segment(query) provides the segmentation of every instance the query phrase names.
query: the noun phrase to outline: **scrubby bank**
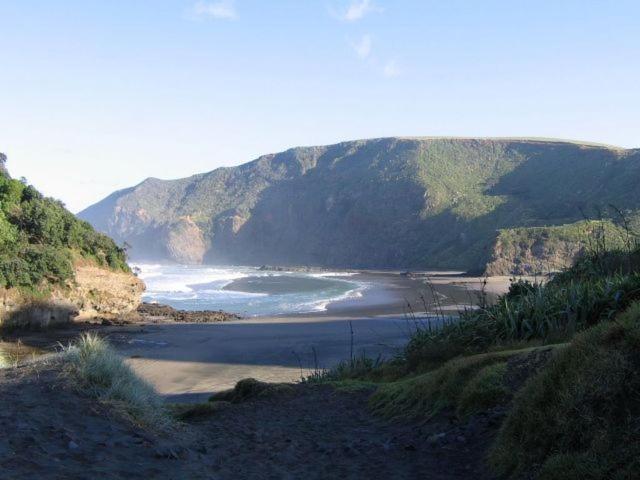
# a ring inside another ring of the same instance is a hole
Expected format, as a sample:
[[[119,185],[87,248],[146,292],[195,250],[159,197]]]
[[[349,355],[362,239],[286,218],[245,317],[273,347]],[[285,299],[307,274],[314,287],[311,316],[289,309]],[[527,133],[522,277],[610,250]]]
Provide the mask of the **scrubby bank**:
[[[3,154],[0,158],[0,267],[0,321],[5,325],[24,326],[25,311],[32,311],[36,306],[42,321],[35,322],[41,327],[66,322],[78,312],[87,314],[100,312],[117,314],[130,311],[137,307],[143,284],[133,276],[126,262],[126,252],[106,235],[96,232],[90,224],[77,218],[58,201],[45,197],[32,186],[10,177],[5,167],[6,158]]]
[[[369,402],[371,409],[384,416],[422,422],[443,416],[456,419],[458,429],[473,431],[477,416],[500,421],[486,459],[495,473],[505,478],[574,479],[637,479],[639,450],[638,423],[640,411],[640,247],[635,236],[629,236],[623,248],[608,250],[601,245],[546,283],[514,282],[509,291],[494,304],[461,313],[459,320],[435,329],[415,318],[416,331],[402,354],[389,361],[376,361],[358,356],[329,371],[317,373],[307,380],[351,388],[359,386],[376,389]]]

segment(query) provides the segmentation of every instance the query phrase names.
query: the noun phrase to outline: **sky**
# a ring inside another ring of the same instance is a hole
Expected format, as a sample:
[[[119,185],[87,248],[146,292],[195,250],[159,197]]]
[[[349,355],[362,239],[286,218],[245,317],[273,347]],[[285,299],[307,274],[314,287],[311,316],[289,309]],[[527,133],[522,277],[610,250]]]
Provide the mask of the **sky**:
[[[247,162],[259,156],[296,146],[329,144],[352,139],[391,136],[534,136],[585,140],[627,147],[640,147],[640,2],[628,0],[481,0],[144,0],[0,0],[0,152],[7,154],[11,175],[25,178],[48,195],[61,199],[75,213],[113,192],[152,177],[171,179]]]

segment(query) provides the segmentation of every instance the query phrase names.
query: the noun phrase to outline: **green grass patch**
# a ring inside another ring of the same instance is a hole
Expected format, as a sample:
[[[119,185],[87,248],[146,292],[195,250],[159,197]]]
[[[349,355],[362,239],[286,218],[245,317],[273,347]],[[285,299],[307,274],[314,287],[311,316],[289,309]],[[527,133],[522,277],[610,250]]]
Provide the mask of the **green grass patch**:
[[[348,360],[341,361],[330,369],[318,369],[314,371],[308,376],[304,378],[304,382],[309,383],[320,383],[343,382],[355,381],[380,382],[396,380],[406,374],[406,370],[403,362],[398,359],[383,361],[381,357],[374,358],[368,357],[363,353]]]
[[[510,391],[506,384],[506,375],[508,366],[507,362],[499,362],[482,368],[464,387],[458,396],[457,402],[457,413],[459,417],[465,417],[493,407],[506,401],[510,395]]]
[[[462,415],[473,413],[481,408],[489,408],[504,400],[503,380],[507,359],[515,355],[529,352],[529,349],[522,351],[511,351],[488,353],[454,359],[435,370],[413,377],[382,385],[371,398],[370,405],[375,412],[388,417],[429,418],[446,408],[454,409]]]
[[[499,298],[496,304],[477,310],[462,312],[459,321],[453,322],[438,330],[419,329],[411,338],[405,350],[405,358],[409,370],[414,371],[430,368],[454,357],[493,350],[518,342],[536,341],[551,344],[569,340],[575,333],[605,321],[609,321],[635,301],[640,299],[640,272],[625,273],[614,269],[606,270],[593,264],[600,261],[600,257],[581,263],[546,284],[533,284],[515,283],[509,293]]]
[[[559,352],[541,372],[530,380],[515,398],[513,408],[502,427],[490,456],[491,463],[501,475],[519,476],[540,464],[540,479],[636,479],[640,463],[640,432],[638,420],[640,414],[640,303],[636,303],[615,321],[598,325],[578,335],[568,347]]]

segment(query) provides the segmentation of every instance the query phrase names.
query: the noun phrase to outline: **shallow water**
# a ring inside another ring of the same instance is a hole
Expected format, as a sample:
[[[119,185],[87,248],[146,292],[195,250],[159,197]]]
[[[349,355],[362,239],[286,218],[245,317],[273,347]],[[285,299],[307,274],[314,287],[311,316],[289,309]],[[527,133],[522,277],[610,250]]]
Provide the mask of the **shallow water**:
[[[0,342],[0,368],[6,368],[13,367],[24,362],[35,358],[45,353],[39,349],[25,345],[19,342]]]
[[[246,316],[258,316],[325,311],[329,303],[361,296],[363,290],[368,287],[367,283],[353,279],[350,274],[338,272],[309,273],[299,272],[273,272],[261,271],[253,267],[228,267],[143,264],[137,266],[140,270],[140,278],[145,281],[147,288],[143,300],[160,303],[186,310],[222,310]]]

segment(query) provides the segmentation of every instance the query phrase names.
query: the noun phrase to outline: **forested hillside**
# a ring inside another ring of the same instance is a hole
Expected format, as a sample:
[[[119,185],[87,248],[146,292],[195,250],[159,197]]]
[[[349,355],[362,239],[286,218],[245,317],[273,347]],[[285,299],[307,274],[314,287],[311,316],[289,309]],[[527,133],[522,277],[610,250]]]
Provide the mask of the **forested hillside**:
[[[559,229],[573,232],[586,219],[603,219],[619,228],[625,217],[632,221],[640,208],[640,151],[565,141],[529,139],[390,138],[347,142],[329,146],[300,148],[265,156],[246,164],[172,181],[152,179],[113,194],[82,212],[79,216],[119,241],[130,243],[133,259],[170,260],[189,263],[298,264],[338,267],[415,268],[451,268],[481,271],[491,261],[494,273],[508,273],[512,270],[531,271],[567,252],[580,253],[584,246],[571,244],[571,235],[560,235],[570,243],[557,242]],[[500,231],[503,244],[515,235],[534,246],[534,262],[520,261],[520,247],[497,248]],[[502,252],[512,252],[515,258],[501,258]],[[540,227],[558,227],[550,231]]]
[[[6,158],[3,154],[0,160],[2,167],[0,173],[0,284],[5,287],[28,287],[37,288],[45,284],[60,283],[73,277],[74,273],[73,265],[74,255],[92,259],[98,264],[117,270],[128,271],[124,250],[116,245],[110,238],[97,232],[86,222],[79,220],[59,202],[43,196],[33,187],[10,177],[5,167]]]

